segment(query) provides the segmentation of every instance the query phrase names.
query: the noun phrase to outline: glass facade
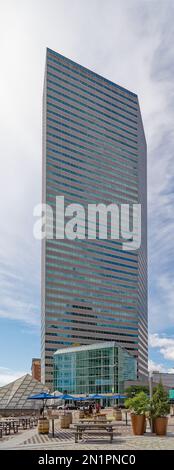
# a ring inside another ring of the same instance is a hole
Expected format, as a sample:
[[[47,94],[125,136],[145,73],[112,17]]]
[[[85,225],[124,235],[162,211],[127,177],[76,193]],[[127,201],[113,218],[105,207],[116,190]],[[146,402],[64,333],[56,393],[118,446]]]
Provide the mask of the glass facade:
[[[27,410],[31,409],[32,410],[40,408],[43,402],[39,400],[37,402],[33,400],[28,400],[28,397],[45,391],[45,385],[32,378],[31,374],[27,374],[18,379],[0,388],[0,410]]]
[[[124,389],[123,390],[124,381],[130,379],[135,380],[137,376],[137,366],[136,359],[125,350],[113,342],[107,342],[86,346],[62,349],[58,350],[54,355],[54,390],[58,390],[63,393],[74,394],[113,393],[123,393]]]
[[[52,207],[54,214],[54,239],[42,241],[42,342],[41,347],[42,369],[42,379],[51,389],[53,382],[53,353],[60,348],[106,341],[116,341],[124,348],[133,353],[138,360],[138,376],[147,375],[147,259],[146,238],[147,234],[146,219],[146,145],[137,95],[125,89],[64,57],[49,49],[47,51],[43,102],[43,201]],[[121,241],[96,237],[96,240],[81,240],[55,239],[55,197],[64,195],[65,205],[78,202],[86,209],[88,204],[125,204],[142,203],[142,239],[141,248],[136,251],[123,251]]]

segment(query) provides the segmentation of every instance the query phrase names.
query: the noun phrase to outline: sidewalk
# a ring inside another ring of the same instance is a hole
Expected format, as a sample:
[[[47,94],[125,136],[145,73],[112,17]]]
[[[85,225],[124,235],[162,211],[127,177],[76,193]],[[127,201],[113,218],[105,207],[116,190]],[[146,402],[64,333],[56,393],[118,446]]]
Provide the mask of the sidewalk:
[[[135,450],[174,450],[174,435],[159,437],[147,433],[147,435],[141,436],[115,436],[113,443],[110,443],[107,438],[93,439],[83,439],[82,443],[74,444],[74,433],[69,430],[64,431],[59,429],[55,438],[45,435],[39,435],[36,429],[25,431],[25,432],[18,436],[11,437],[8,441],[0,442],[0,450],[5,449],[11,450],[14,449],[22,450],[26,449],[51,450],[72,450],[76,449],[87,450],[116,450],[120,449]]]

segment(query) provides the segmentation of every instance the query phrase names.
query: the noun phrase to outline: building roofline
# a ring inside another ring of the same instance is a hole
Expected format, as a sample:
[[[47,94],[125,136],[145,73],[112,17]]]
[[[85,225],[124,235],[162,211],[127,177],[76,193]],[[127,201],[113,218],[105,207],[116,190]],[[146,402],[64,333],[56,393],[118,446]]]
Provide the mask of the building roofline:
[[[83,66],[77,62],[76,62],[71,59],[70,59],[62,54],[59,53],[47,47],[46,50],[52,54],[58,57],[62,58],[71,63],[79,67],[86,72],[90,73],[98,78],[103,80],[107,83],[114,86],[130,95],[135,96],[133,97],[138,98],[138,96],[137,94],[118,84],[110,80],[95,72],[88,68]]]
[[[65,354],[78,352],[83,351],[87,351],[88,349],[92,350],[101,349],[112,347],[117,347],[123,350],[132,357],[135,357],[128,351],[115,341],[107,341],[103,342],[93,343],[91,344],[78,346],[74,346],[66,348],[61,348],[56,351],[53,355],[53,356],[58,355],[63,353]]]

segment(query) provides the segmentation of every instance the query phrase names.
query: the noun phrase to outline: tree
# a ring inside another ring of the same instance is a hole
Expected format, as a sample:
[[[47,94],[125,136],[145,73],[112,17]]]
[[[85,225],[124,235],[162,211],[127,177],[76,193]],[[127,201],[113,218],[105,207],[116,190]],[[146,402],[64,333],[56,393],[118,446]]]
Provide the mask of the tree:
[[[132,385],[128,387],[125,391],[125,394],[126,392],[128,398],[131,398],[137,394],[141,392],[143,392],[148,395],[149,395],[149,387],[145,385],[144,386],[138,385]]]
[[[151,416],[154,417],[163,417],[168,415],[170,411],[170,405],[167,392],[166,392],[162,383],[161,381],[157,386],[156,389],[155,393],[153,395],[151,402]]]
[[[126,399],[125,402],[125,407],[129,409],[131,412],[132,413],[138,415],[145,415],[149,408],[149,400],[146,393],[144,391],[140,391],[142,392],[137,393],[134,397]]]

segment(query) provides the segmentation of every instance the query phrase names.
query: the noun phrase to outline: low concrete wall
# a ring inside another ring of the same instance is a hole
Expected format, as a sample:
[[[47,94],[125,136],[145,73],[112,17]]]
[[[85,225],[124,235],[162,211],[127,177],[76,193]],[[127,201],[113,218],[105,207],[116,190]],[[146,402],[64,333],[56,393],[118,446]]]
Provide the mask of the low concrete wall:
[[[27,416],[39,416],[39,410],[25,409],[18,410],[14,409],[9,409],[3,410],[5,409],[0,409],[0,416],[3,417],[8,417],[12,416],[16,417]]]

